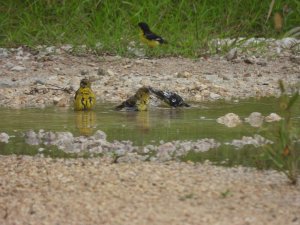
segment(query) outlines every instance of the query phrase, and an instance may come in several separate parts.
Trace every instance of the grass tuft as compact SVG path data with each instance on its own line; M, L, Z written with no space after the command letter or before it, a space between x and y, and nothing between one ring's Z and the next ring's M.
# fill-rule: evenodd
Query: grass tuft
M282 81L279 81L279 86L281 91L281 95L279 105L282 111L283 117L280 123L279 128L270 130L271 135L276 138L273 145L266 146L266 154L272 161L274 165L288 177L292 184L297 184L300 171L300 137L299 130L293 124L293 111L296 102L299 98L299 90L297 89L293 90L292 96L289 96L284 85Z

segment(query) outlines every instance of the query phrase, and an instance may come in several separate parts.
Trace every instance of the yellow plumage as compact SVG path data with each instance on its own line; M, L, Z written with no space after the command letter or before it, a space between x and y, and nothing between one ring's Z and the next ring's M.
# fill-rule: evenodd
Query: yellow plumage
M117 110L121 110L124 109L128 111L147 111L148 109L150 94L149 88L145 87L141 87L143 88L138 89L138 91L132 96L125 101L120 104L120 105L116 107Z
M142 30L141 29L140 36L141 41L150 47L153 48L159 45L160 43L158 41L152 40L148 40L145 36Z
M152 48L158 46L158 45L167 43L163 38L152 32L147 24L143 22L141 22L137 25L140 27L140 38L142 42L146 44L150 47Z
M80 83L80 88L77 90L75 94L74 109L79 111L84 110L89 110L93 108L95 104L96 100L95 94L94 93L91 88L91 82L87 79L83 79Z

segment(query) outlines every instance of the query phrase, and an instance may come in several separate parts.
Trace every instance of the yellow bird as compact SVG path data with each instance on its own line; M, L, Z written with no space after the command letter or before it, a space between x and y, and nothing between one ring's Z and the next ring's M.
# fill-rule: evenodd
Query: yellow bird
M141 41L148 45L150 47L155 47L161 44L166 44L167 42L161 37L152 32L149 27L145 22L141 22L137 24L139 26L141 30L140 35Z
M94 93L91 88L91 83L88 79L84 78L85 79L82 79L80 83L80 87L76 92L75 94L74 109L78 111L83 110L89 110L93 108L95 104L96 100L95 94Z
M127 111L147 111L148 109L150 94L149 88L147 87L143 87L139 89L138 90L133 96L132 96L125 101L123 102L114 109L118 110L122 110L123 109Z

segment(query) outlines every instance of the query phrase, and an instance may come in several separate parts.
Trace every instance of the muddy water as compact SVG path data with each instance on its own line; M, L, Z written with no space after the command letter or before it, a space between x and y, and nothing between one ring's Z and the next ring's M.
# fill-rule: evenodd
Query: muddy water
M222 143L236 139L240 139L244 136L252 136L260 130L252 127L246 122L234 128L229 128L216 122L217 118L231 112L235 113L243 119L248 116L252 112L259 112L266 116L273 112L280 114L277 99L271 98L265 98L259 100L253 99L236 102L227 102L221 101L208 103L194 104L192 108L176 109L172 109L165 107L158 107L152 108L147 112L120 112L112 110L115 105L111 104L103 104L99 103L94 111L86 112L75 112L71 109L63 109L54 107L43 109L22 109L18 110L6 109L0 109L1 118L0 123L0 132L8 133L11 137L8 144L0 143L0 154L8 154L12 153L23 154L33 154L37 152L37 148L32 146L27 145L22 137L25 132L31 129L37 131L41 129L48 131L68 131L72 133L76 136L85 135L85 136L92 135L97 130L101 130L105 132L109 141L118 140L130 140L136 145L142 146L148 144L159 145L160 141L185 140L195 140L205 138L212 138ZM200 161L207 158L212 158L220 162L229 158L239 157L240 154L248 154L244 148L244 153L235 154L233 147L223 146L224 151L211 151L197 156L190 154L187 159L196 159ZM300 126L300 101L295 108L295 116L294 120L299 128Z

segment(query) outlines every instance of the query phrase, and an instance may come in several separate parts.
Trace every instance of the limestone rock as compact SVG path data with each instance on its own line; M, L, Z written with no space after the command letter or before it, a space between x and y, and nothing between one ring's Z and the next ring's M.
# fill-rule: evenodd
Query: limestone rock
M262 114L258 112L253 112L248 116L250 117L245 118L245 121L249 123L252 127L260 127L263 123L264 119L264 115L263 117Z
M238 115L237 115L233 113L229 113L224 116L218 118L217 121L218 123L223 124L228 127L235 127L240 124L242 123L242 122Z

